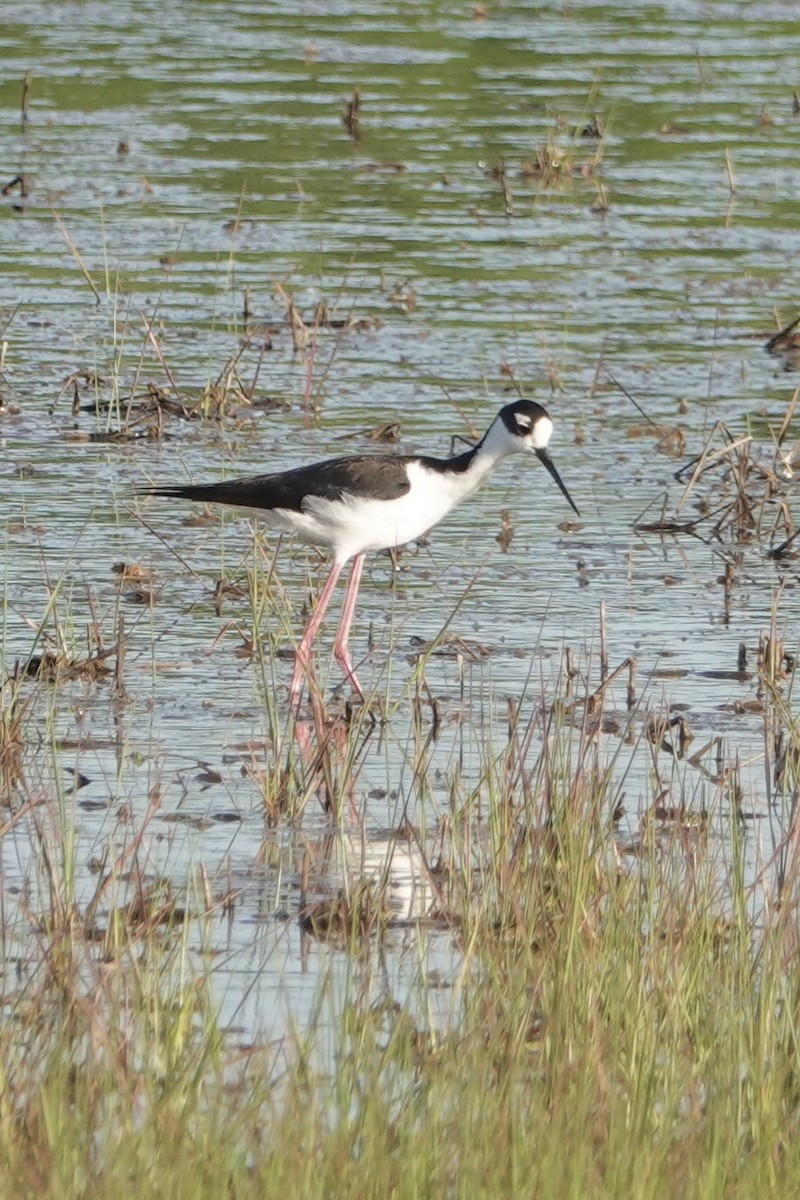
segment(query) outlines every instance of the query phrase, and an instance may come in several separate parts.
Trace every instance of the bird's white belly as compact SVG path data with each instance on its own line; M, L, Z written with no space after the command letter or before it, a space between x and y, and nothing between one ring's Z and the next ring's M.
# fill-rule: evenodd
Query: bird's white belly
M474 490L463 476L446 477L414 463L409 466L410 491L398 498L387 500L364 496L348 495L334 501L311 496L307 499L302 513L274 509L268 516L269 522L279 528L294 532L305 541L329 548L340 562L358 553L396 547L419 537L439 522L463 496Z

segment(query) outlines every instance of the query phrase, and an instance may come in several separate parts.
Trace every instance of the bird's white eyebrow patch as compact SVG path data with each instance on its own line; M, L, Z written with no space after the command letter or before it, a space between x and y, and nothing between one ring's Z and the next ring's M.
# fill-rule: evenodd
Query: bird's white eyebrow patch
M533 431L533 445L535 449L546 449L553 431L553 426L552 422L548 416L542 414L536 422Z
M526 430L530 430L533 422L529 416L521 414L515 414L515 421L518 428Z

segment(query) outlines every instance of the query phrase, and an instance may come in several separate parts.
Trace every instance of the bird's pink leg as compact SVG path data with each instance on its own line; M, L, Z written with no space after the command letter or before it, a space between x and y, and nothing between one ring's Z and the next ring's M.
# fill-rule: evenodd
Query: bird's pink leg
M302 675L308 673L311 657L311 648L316 634L322 621L344 564L334 561L328 578L315 606L302 638L297 648L290 690L290 701L294 707L298 706L302 689Z
M356 600L364 562L364 554L359 554L354 558L349 577L342 612L341 619L334 646L334 656L344 672L347 680L363 701L365 694L356 676L350 656L348 645L350 629L355 610Z

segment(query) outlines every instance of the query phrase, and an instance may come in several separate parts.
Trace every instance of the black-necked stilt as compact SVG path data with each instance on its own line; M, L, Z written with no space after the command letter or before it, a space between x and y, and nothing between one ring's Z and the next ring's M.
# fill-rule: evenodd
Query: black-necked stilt
M554 426L546 410L532 401L518 400L503 407L479 443L464 453L445 459L417 455L401 456L362 455L328 460L274 474L240 478L213 484L156 486L142 490L147 494L260 510L267 515L268 523L281 531L294 533L303 541L329 550L333 555L333 565L297 649L290 694L294 706L300 699L303 672L308 673L311 647L345 562L353 560L333 652L349 683L363 700L365 694L356 676L349 653L348 640L366 551L394 548L417 538L442 520L456 504L473 493L505 458L518 454L535 454L551 475L577 515L578 510L546 449Z

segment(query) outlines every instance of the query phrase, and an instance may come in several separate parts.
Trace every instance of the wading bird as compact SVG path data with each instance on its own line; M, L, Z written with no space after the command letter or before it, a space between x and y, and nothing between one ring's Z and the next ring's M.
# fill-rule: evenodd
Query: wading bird
M504 459L516 455L535 455L550 474L577 515L578 511L547 450L554 424L545 409L535 402L520 399L503 407L477 445L454 457L440 458L418 455L361 455L328 460L274 474L245 477L211 484L154 486L142 490L144 494L225 505L262 512L270 526L332 553L333 564L297 649L290 691L292 705L299 704L303 673L309 674L312 646L344 564L353 559L333 652L349 683L362 699L366 698L353 668L348 642L366 552L398 547L421 536L445 517L459 502L474 493Z

